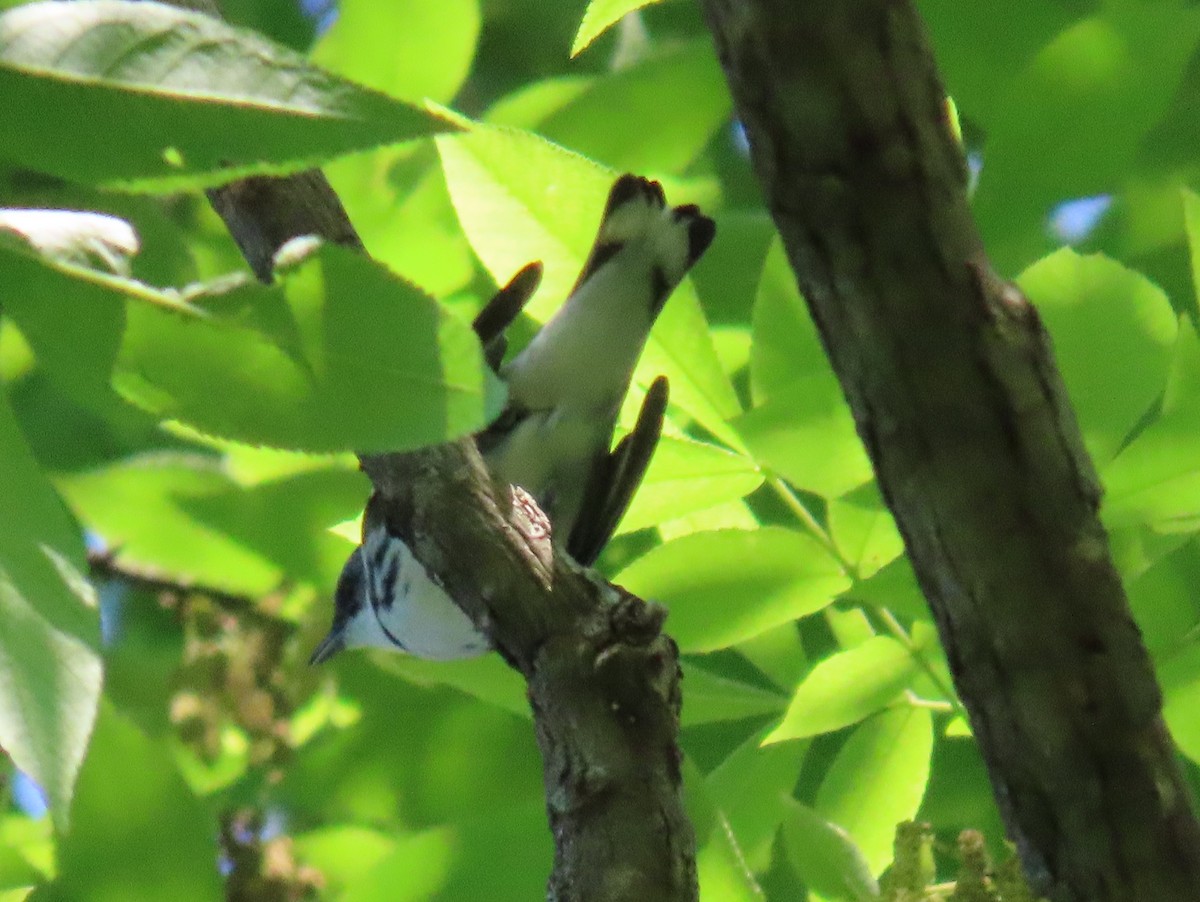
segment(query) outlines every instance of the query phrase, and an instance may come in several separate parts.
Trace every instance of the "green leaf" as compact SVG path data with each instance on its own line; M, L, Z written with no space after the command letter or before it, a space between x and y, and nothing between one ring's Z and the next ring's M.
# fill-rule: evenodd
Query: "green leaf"
M476 431L498 414L503 404L503 388L483 359L477 338L467 324L441 310L437 303L361 254L324 244L280 272L276 285L243 284L183 303L176 293L155 290L140 283L31 257L29 253L0 245L0 271L19 274L39 324L67 317L83 302L118 313L126 300L125 325L115 363L114 387L129 400L158 417L178 419L202 431L252 443L313 451L370 451L403 450L446 441ZM73 345L76 332L47 332L45 344L66 365L73 352L85 359L88 378L97 379L112 363L111 331L91 344Z
M59 874L52 887L52 895L64 899L106 900L168 898L179 900L209 900L220 897L223 888L217 869L217 826L214 819L187 789L166 747L149 739L106 703L101 709L90 752L82 770L72 816L73 828L59 843Z
M60 242L42 236L25 245L0 234L0 298L5 314L11 318L48 374L73 397L88 404L112 393L109 384L125 321L123 305L100 278L94 279L89 275L72 281L67 274L90 272L88 267L70 261L78 258L78 243L72 242L76 250L66 251ZM49 265L38 257L43 254L55 263Z
M856 601L883 607L912 619L929 620L931 616L926 600L917 581L915 573L907 556L900 556L863 581L857 581L846 596Z
M324 469L250 487L235 484L215 460L196 455L146 454L97 469L60 478L60 488L90 528L105 538L119 562L136 570L168 574L183 585L195 584L247 597L261 597L289 580L330 589L351 547L344 540L327 532L328 527L353 515L362 505L368 488L362 475L343 469Z
M1157 673L1164 695L1163 715L1172 737L1182 753L1193 762L1200 762L1200 721L1196 716L1196 706L1200 699L1200 644L1193 639L1185 648L1163 660L1156 662Z
M475 259L455 213L434 146L408 144L340 158L323 168L346 208L353 211L354 225L373 259L437 297L443 299L467 287L476 275Z
M879 898L879 887L861 851L847 832L801 803L788 799L788 812L782 826L783 843L791 862L808 887L825 899L859 902Z
M470 243L495 280L502 284L530 260L542 260L545 270L540 290L525 312L543 322L568 294L590 250L606 196L615 174L527 132L477 125L468 134L439 138L437 143L453 203ZM696 294L686 279L669 299L654 328L635 378L646 384L660 373L670 378L672 401L725 443L736 447L740 440L724 421L740 412L737 397L717 358Z
M807 306L800 292L780 239L776 237L769 247L760 278L752 316L753 336L751 363L752 392L757 405L781 391L787 391L801 379L816 385L822 377L828 384L819 392L824 397L834 397L840 390L823 350Z
M1200 299L1200 196L1184 187L1181 191L1192 281L1193 293L1194 298Z
M585 12L571 49L571 57L576 56L589 46L597 37L627 14L661 1L662 0L591 0Z
M52 874L54 866L54 848L52 826L48 820L29 818L22 814L13 813L0 818L0 898L6 902L24 902L28 888L45 882Z
M1176 317L1164 292L1148 279L1101 255L1083 256L1064 248L1027 269L1017 281L1034 302L1053 339L1055 354L1091 455L1100 466L1112 458L1164 388L1177 334Z
M814 808L820 816L844 829L859 847L871 873L878 874L891 860L895 824L915 818L928 782L933 739L931 714L928 709L903 706L881 713L859 726L839 751L821 784Z
M259 597L278 587L284 575L280 569L221 528L199 521L189 506L206 497L219 497L238 490L215 460L197 455L148 454L90 471L60 477L57 485L86 524L114 548L118 561L132 568L168 573L183 584L194 584L249 597Z
M977 0L969 6L953 0L921 0L919 7L933 39L939 68L956 103L966 116L986 127L1012 79L1032 61L1043 46L1075 18L1082 8L1058 3L1045 4L1039 0Z
M826 498L836 498L869 481L872 476L872 468L839 385L825 373L798 378L786 386L777 387L768 400L733 421L750 455L761 465L786 479L795 486Z
M807 750L807 744L797 743L763 748L761 744L763 733L757 732L740 745L707 776L706 784L713 799L725 815L750 868L757 871L766 869L770 862L773 842L777 829L787 812L786 801L797 781Z
M1144 641L1156 659L1178 650L1186 642L1196 624L1200 621L1200 605L1193 588L1200 583L1200 543L1193 539L1134 578L1126 580L1129 603Z
M830 533L843 559L853 564L856 579L869 578L904 553L904 544L891 513L884 504L875 485L872 483L850 494L830 501L828 505L828 517Z
M787 702L786 697L737 680L715 675L701 666L685 661L682 665L686 688L681 719L683 727L716 722L737 720L776 714L784 708Z
M4 498L6 514L0 522L0 746L45 790L58 828L65 829L73 789L95 717L102 676L95 595L85 577L86 567L80 533L30 454L6 399L0 394L0 497Z
M299 858L320 870L325 879L325 888L331 895L354 881L355 877L371 868L395 849L396 841L391 832L354 824L336 824L294 836L294 847Z
M1138 435L1102 472L1106 490L1102 512L1105 524L1111 529L1145 525L1160 533L1184 533L1200 529L1200 394L1195 390L1200 383L1200 340L1189 326L1180 332L1172 379L1163 402L1164 410L1161 416Z
M160 4L109 0L82 0L69 4L46 2L23 5L0 15L0 95L6 98L6 113L0 131L0 155L13 164L76 181L135 190L168 191L214 185L256 173L294 171L343 153L446 131L452 126L427 112L322 72L295 52L206 15ZM121 124L104 130L102 141L82 138L80 122Z
M779 625L821 609L850 584L836 561L813 538L781 527L766 527L752 531L726 530L688 535L654 548L619 574L614 580L642 598L663 603L671 609L668 630L685 652L702 652L727 647Z
M381 670L397 676L416 686L448 686L524 719L529 719L531 715L524 681L514 670L503 662L498 655L488 655L478 658L449 662L423 660L412 656L388 654L378 656L378 663Z
M751 460L712 444L667 436L661 439L642 483L618 529L619 534L651 526L747 496L762 484L763 478Z
M366 0L344 0L337 5L337 20L318 42L311 57L315 63L377 91L414 102L426 97L445 104L453 98L469 72L480 28L479 0L402 0L384 5Z
M729 117L731 100L709 36L702 39L658 50L635 64L592 81L586 90L574 94L571 99L535 122L520 123L524 127L533 129L555 143L570 148L619 171L680 172L693 162ZM686 102L672 103L668 99L686 96Z
M987 120L986 160L974 200L984 242L1001 269L1016 268L1039 255L1047 243L1042 226L1050 209L1064 199L1097 195L1111 191L1129 173L1143 138L1165 114L1200 37L1200 11L1168 4L1146 7L1117 4L1068 24L1008 79Z
M366 872L360 873L340 899L344 902L415 902L435 897L450 899L477 898L480 887L486 886L489 900L527 899L544 892L545 875L550 867L550 837L546 835L544 802L491 812L487 818L444 826L399 836L392 851ZM497 861L504 861L504 867L497 867Z
M899 642L889 637L876 636L849 650L837 653L816 664L798 687L780 725L765 738L764 745L829 732L858 722L894 702L918 674L918 666L911 653Z
M721 819L709 829L707 836L698 842L696 853L696 865L699 888L704 899L719 899L723 902L761 902L765 897L760 887L755 883L753 874L748 871L742 849L738 845L729 825Z

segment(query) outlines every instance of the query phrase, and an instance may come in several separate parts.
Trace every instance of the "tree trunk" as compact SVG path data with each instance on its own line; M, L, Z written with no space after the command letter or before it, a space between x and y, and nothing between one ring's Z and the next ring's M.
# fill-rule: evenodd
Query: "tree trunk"
M963 152L951 133L945 99L922 24L910 0L702 0L764 194L938 625L958 690L967 708L1004 817L1035 889L1059 902L1070 900L1200 900L1200 834L1161 714L1161 697L1097 515L1101 493L1037 312L1017 288L992 273L968 207Z

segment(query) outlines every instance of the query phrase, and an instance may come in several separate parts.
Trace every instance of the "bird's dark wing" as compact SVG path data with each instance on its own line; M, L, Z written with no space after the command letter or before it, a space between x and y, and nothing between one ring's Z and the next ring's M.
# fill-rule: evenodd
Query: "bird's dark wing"
M522 268L485 305L473 321L473 327L483 346L489 363L494 370L498 370L507 346L505 331L517 318L540 284L543 268L541 262L533 262Z
M660 436L669 393L668 379L661 375L652 384L645 397L637 420L632 430L611 453L600 456L593 467L580 509L567 543L567 551L580 565L591 566L611 537L643 478Z

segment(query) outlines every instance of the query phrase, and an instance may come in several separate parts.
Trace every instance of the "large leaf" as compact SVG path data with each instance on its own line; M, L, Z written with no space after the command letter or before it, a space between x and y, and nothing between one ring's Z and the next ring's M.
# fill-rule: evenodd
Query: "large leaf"
M861 902L878 898L879 887L861 851L844 829L822 817L807 806L789 799L788 812L782 832L785 847L791 861L808 887L825 899Z
M80 533L32 458L5 397L0 394L0 496L5 514L0 519L0 744L46 791L57 825L65 827L73 785L87 745L99 698L102 670L99 654L99 625L94 594L85 578L86 567Z
M1166 112L1200 36L1200 11L1172 4L1141 5L1113 4L1068 24L1003 83L988 116L986 157L974 203L986 244L1003 269L1014 268L1039 255L1046 242L1042 225L1052 206L1067 198L1092 196L1112 191L1127 174L1144 136Z
M917 675L918 667L911 653L897 640L878 635L853 648L836 654L818 663L799 685L781 723L763 742L770 743L806 737L836 730L859 721L892 703Z
M782 476L795 486L827 498L835 498L871 480L872 468L839 385L826 373L797 378L787 385L777 387L766 401L736 419L733 423L752 458L764 467Z
M786 801L797 781L808 747L802 742L766 748L761 747L762 733L758 732L746 739L707 776L706 784L713 799L729 820L729 824L752 869L765 870L770 860L773 839L780 823L787 813Z
M96 361L84 350L90 373L114 366L114 386L127 398L154 415L181 420L202 431L249 442L314 451L385 451L437 443L476 431L500 411L504 391L484 361L477 339L467 324L443 312L434 301L363 256L335 246L323 246L283 270L276 286L246 284L182 302L176 293L159 291L136 282L46 260L0 244L0 276L18 276L28 305L51 309L65 317L80 305L80 296L108 311L125 303L125 328L113 365L111 337ZM77 335L51 332L44 339L60 356L74 353Z
M174 190L216 184L258 172L283 172L305 167L342 153L445 131L452 126L424 111L320 71L293 51L208 16L163 4L117 0L81 0L70 4L42 1L0 14L0 96L5 97L5 114L0 123L0 159L76 181L142 190Z
M904 552L903 540L890 512L884 504L876 486L872 483L848 495L832 500L828 506L829 531L843 559L852 565L857 579L868 579Z
M810 537L778 526L749 531L729 530L691 534L656 547L621 572L614 580L641 597L666 604L670 609L669 631L685 652L703 652L726 647L820 609L849 586L849 580L829 553Z
M931 715L928 709L902 706L881 713L859 726L837 754L817 794L815 809L820 816L844 829L859 847L872 874L878 874L891 859L895 825L916 816L928 781L933 740Z
M827 387L821 390L822 397L833 397L840 388L827 360L805 301L801 294L781 241L777 237L771 242L762 269L753 310L753 339L751 359L752 391L757 404L788 388L801 379L824 379Z
M343 469L324 469L250 487L238 486L213 460L196 455L146 454L98 469L60 477L59 486L89 528L105 538L120 562L135 569L166 574L183 585L194 584L255 598L278 588L286 579L331 588L350 547L344 540L325 531L360 509L366 494L366 482L360 475Z
M654 525L747 496L762 484L763 476L749 459L712 444L674 437L662 437L644 479L626 515L621 522L618 532L628 532Z
M615 175L530 133L478 125L467 134L439 138L437 142L454 207L475 251L496 281L503 282L532 259L544 261L545 269L541 289L527 310L537 319L545 320L566 296L577 277L593 241L603 204ZM740 411L737 397L716 356L696 294L686 279L669 299L652 332L638 376L644 382L661 373L670 379L672 401L718 437L736 447L740 442L725 421ZM672 204L685 198L671 197Z
M337 21L320 39L313 54L314 62L376 90L412 101L428 98L444 103L451 100L467 75L474 53L480 25L479 0L403 0L382 4L366 0L342 0L337 6Z
M1022 274L1018 283L1035 303L1052 337L1056 357L1092 457L1101 465L1110 460L1142 417L1163 392L1177 332L1176 317L1164 292L1154 283L1114 261L1098 255L1083 256L1065 248L1041 260Z
M571 56L576 56L589 46L597 37L627 14L662 0L591 0L585 12L571 49Z
M1191 327L1180 330L1171 380L1164 398L1162 415L1139 434L1102 472L1106 492L1102 512L1106 524L1113 528L1145 524L1162 533L1192 532L1200 526L1200 391L1200 341Z
M217 869L216 821L188 790L166 747L149 739L106 703L101 711L91 749L80 776L78 795L72 811L73 827L59 845L59 874L51 888L51 898L94 900L104 902L135 898L168 898L180 900L210 900L221 896L221 881Z
M681 719L685 727L699 724L775 715L786 705L786 697L737 680L715 675L701 666L685 661L682 665L686 688Z
M711 39L706 38L657 51L636 64L594 80L583 90L537 121L513 123L536 130L550 140L580 152L619 171L680 172L694 160L728 118L731 103L722 73L714 54ZM668 98L687 98L674 104Z
M62 273L88 273L87 254L74 239L67 250L44 234L32 235L26 230L21 233L28 246L0 234L0 304L21 332L46 372L71 395L87 403L111 392L109 384L125 321L123 304L107 287L107 280L100 276L68 281ZM48 268L38 255L58 264Z

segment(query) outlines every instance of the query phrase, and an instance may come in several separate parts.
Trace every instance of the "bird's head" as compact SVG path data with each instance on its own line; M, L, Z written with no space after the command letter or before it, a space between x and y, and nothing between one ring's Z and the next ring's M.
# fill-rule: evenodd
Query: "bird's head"
M369 601L366 569L362 557L362 548L358 547L350 556L340 575L335 592L333 621L330 630L312 654L310 664L314 665L323 663L344 649L363 647L392 647Z

